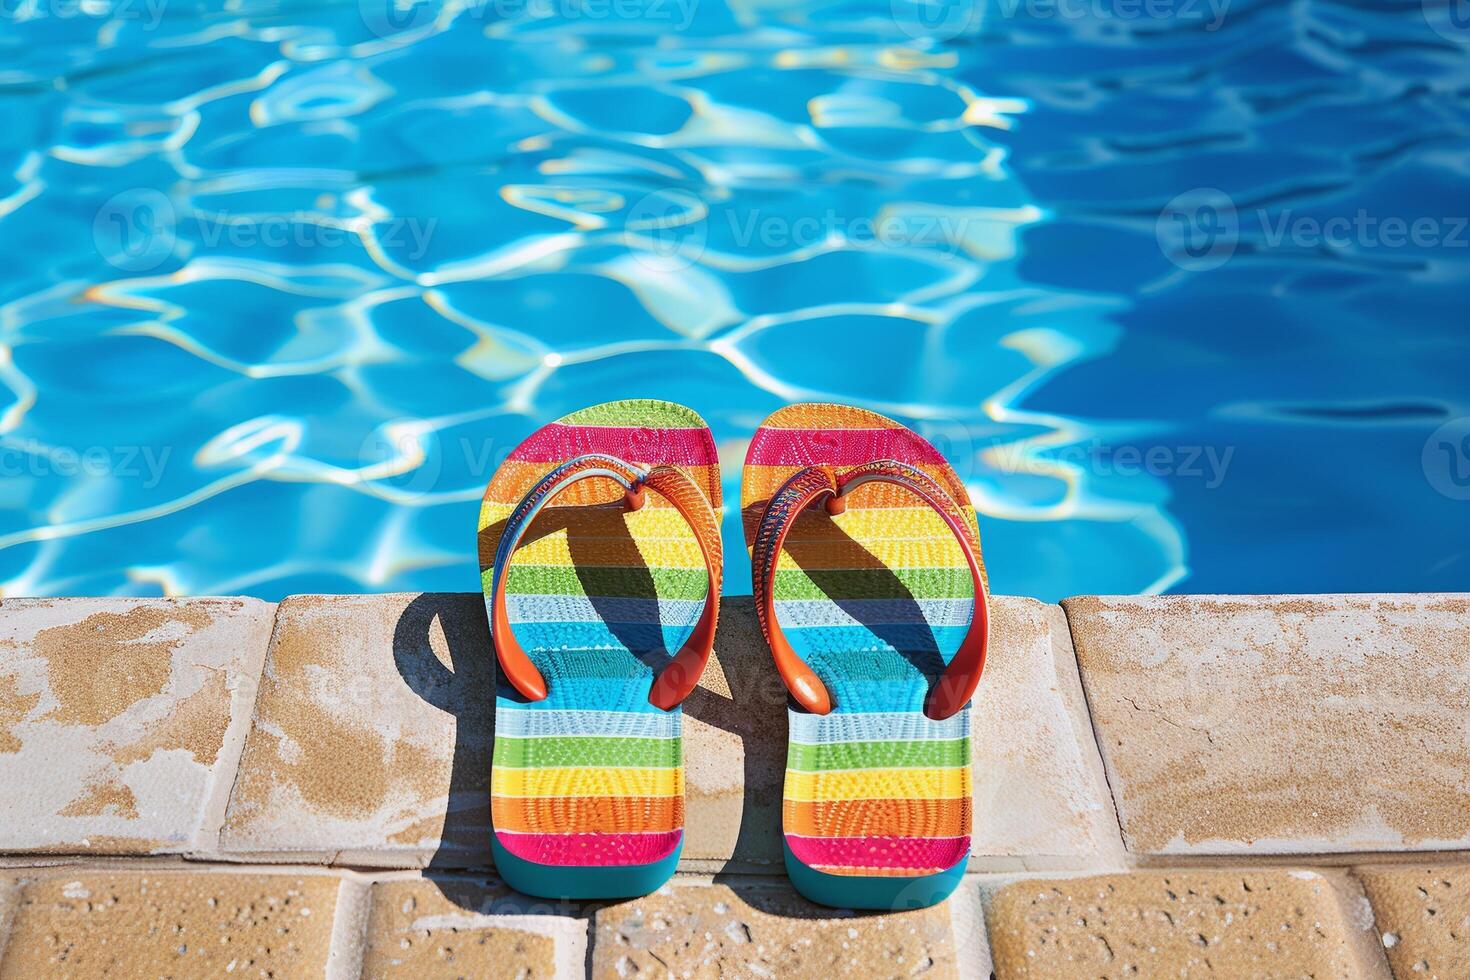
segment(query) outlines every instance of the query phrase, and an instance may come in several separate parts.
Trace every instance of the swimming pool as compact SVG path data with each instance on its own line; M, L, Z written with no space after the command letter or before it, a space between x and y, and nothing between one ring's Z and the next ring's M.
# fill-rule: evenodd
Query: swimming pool
M712 423L733 502L746 439L763 416L790 399L848 401L903 419L947 452L977 503L994 590L1051 599L1078 592L1464 590L1470 578L1470 351L1464 310L1470 276L1470 27L1452 6L1221 0L997 0L991 4L655 0L484 0L457 6L342 3L8 0L0 34L0 587L6 595L474 590L476 505L493 466L535 425L596 401L646 395L685 402ZM749 591L734 507L726 521L728 591Z

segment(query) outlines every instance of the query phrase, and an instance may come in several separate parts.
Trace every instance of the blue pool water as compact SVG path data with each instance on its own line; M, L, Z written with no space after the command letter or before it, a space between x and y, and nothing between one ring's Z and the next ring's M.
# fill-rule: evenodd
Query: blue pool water
M731 501L748 433L786 400L839 400L875 408L919 428L951 456L977 503L995 591L1053 598L1078 592L1464 590L1470 582L1470 230L1470 19L1453 3L1211 0L880 0L482 0L464 5L164 0L6 0L0 7L0 581L4 595L474 590L476 503L494 465L535 425L590 403L634 395L676 399L702 412L720 443ZM728 589L747 591L750 578L730 508Z

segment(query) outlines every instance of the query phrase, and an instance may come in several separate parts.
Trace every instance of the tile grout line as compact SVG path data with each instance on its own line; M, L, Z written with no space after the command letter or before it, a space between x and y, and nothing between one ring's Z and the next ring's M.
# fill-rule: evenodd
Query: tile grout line
M13 924L18 914L24 888L17 877L8 882L0 884L0 975L4 974L4 961L9 945Z
M193 847L189 853L218 853L228 808L240 777L245 745L253 727L256 708L264 682L264 671L275 643L279 621L279 603L273 602L270 606L270 626L263 645L242 666L240 682L253 684L248 706L242 704L241 720L237 723L233 715L235 695L232 691L232 712L215 765L217 772L211 783L194 835ZM227 752L230 756L230 776L227 790L220 760ZM208 834L213 839L205 841Z
M1345 919L1350 927L1353 923L1352 902L1358 903L1367 910L1369 920L1366 926L1367 936L1361 937L1356 945L1359 960L1364 968L1383 980L1392 980L1393 972L1378 927L1378 911L1369 897L1361 881L1352 867L1343 867L1320 872L1338 897Z
M1092 698L1085 680L1078 650L1077 636L1072 626L1070 614L1065 599L1054 605L1061 611L1066 627L1078 684L1083 696L1082 706L1087 716L1094 749L1102 765L1104 784L1111 802L1114 820L1122 846L1125 863L1130 869L1135 865L1136 856L1128 844L1128 839L1123 823L1117 790L1114 784L1114 776L1096 719Z
M370 917L374 881L364 880L355 875L343 875L340 879L323 980L356 980L362 976L365 965L365 956L369 939Z

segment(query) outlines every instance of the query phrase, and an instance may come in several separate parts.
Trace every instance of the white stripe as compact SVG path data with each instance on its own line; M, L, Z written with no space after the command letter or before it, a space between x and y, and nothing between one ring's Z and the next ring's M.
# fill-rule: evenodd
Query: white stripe
M585 596L529 594L506 594L507 613L511 622L599 622L665 624L671 626L688 625L697 619L703 607L703 600L663 599L634 597L604 597L593 600Z
M815 745L845 742L948 740L960 738L969 734L969 710L965 709L944 721L935 721L917 712L836 713L821 716L789 710L789 741L800 744Z
M681 733L681 711L626 712L574 709L496 709L496 734L523 738L585 735L607 737L678 738Z
M885 598L841 600L826 599L778 600L775 604L777 614L783 627L789 629L910 624L926 624L932 627L969 625L974 607L973 599L907 599Z

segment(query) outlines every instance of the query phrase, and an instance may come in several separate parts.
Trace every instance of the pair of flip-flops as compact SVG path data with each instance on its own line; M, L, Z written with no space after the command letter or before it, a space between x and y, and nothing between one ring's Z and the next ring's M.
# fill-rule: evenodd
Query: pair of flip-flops
M720 484L716 446L706 423L687 407L635 399L588 408L539 429L514 451L488 484L479 523L482 580L499 668L491 787L494 860L503 879L522 892L545 897L610 898L649 894L672 876L683 842L684 790L680 703L696 684L713 647L721 587ZM751 441L743 473L742 499L758 614L778 670L792 696L783 814L786 867L795 888L814 901L838 907L887 909L934 904L949 895L964 873L972 818L968 703L983 668L987 631L986 598L976 520L963 485L938 450L913 431L874 413L840 405L806 404L782 408L764 422Z

